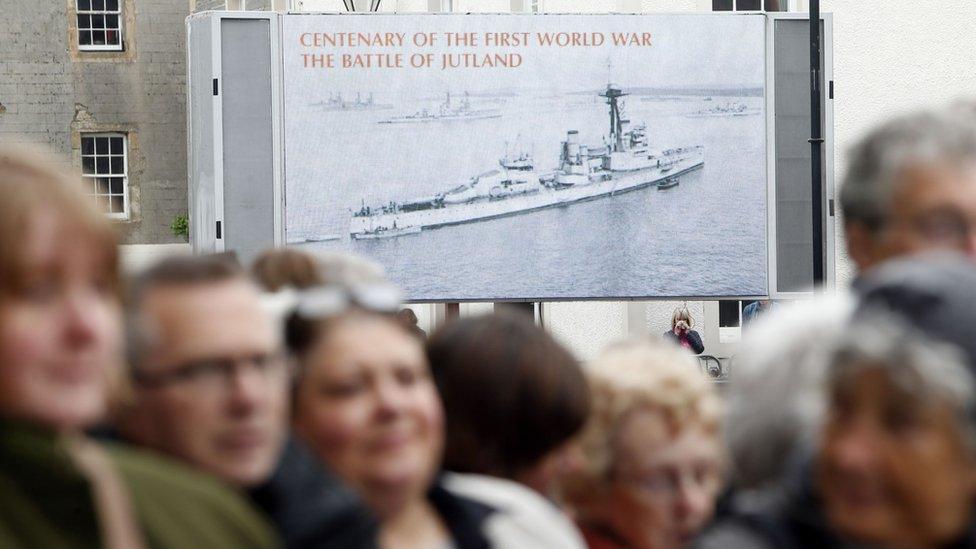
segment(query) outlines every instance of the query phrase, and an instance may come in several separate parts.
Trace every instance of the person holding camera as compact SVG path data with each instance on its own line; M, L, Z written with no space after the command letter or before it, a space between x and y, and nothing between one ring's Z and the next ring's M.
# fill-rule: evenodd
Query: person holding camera
M663 336L666 340L671 341L695 354L701 354L704 350L704 346L700 334L696 331L691 329L693 321L689 311L685 306L674 310L671 321L671 330L665 332Z

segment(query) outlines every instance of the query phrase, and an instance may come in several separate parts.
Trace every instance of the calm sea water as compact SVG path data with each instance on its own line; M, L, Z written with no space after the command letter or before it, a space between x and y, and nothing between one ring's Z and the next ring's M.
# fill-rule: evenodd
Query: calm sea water
M317 135L317 139L286 143L286 228L289 241L341 234L341 240L297 245L302 248L352 251L380 262L411 299L599 298L762 295L766 293L765 124L763 115L692 118L686 114L728 100L642 101L637 97L627 97L624 116L635 123L647 122L652 148L700 144L705 146L705 167L682 177L679 186L662 192L652 187L617 196L503 218L435 229L395 238L357 241L348 238L349 213L363 202L374 204L439 193L494 167L507 150L524 149L533 153L538 170L554 169L567 130L578 129L582 143L600 144L609 127L607 107L599 97L580 95L472 98L473 108L497 108L503 116L494 119L402 125L376 123L380 120L435 106L441 98L429 97L383 110L332 113L310 105L293 107L288 114L286 135ZM762 98L730 98L761 110Z

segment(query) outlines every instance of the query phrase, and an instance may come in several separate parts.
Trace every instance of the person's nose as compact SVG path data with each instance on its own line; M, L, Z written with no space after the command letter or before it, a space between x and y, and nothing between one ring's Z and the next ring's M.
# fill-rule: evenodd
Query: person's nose
M265 398L269 387L266 379L255 366L248 361L242 361L237 362L228 374L228 379L231 407L235 414L242 415L248 415L258 409Z
M375 396L377 405L377 412L382 419L388 419L398 417L402 412L407 401L406 391L393 379L379 380L374 387Z
M861 471L869 471L877 466L877 450L879 442L873 428L862 421L854 421L835 434L829 446L829 453L834 465L845 472L854 473Z
M81 289L73 289L68 291L65 297L64 312L64 336L68 347L74 350L83 349L90 346L97 341L100 333L100 323L107 321L103 316L106 312L92 296L92 292Z
M709 488L691 478L684 478L680 482L674 497L674 513L679 523L686 526L697 528L702 520L707 516L710 506L714 504L714 497Z

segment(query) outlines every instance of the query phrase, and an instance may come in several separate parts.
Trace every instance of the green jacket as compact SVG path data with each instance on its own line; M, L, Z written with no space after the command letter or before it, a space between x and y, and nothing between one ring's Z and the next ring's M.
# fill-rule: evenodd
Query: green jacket
M99 527L89 483L75 467L61 439L53 432L21 424L0 422L0 548L96 548L101 546ZM105 449L126 486L147 547L154 548L268 548L278 546L265 520L229 488L200 473L193 472L163 458L117 445L106 445Z

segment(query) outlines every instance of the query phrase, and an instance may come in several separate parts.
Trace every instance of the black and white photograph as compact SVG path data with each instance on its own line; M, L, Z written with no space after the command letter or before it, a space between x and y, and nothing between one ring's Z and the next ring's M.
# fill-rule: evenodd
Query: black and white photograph
M354 252L379 262L410 300L601 299L683 296L746 296L767 294L766 147L764 21L762 16L663 15L649 16L605 15L353 16L315 15L283 21L285 174L285 227L287 244L303 249ZM414 40L419 33L438 37L433 44L419 48ZM424 67L410 66L415 55L426 55ZM335 54L328 62L310 55Z

